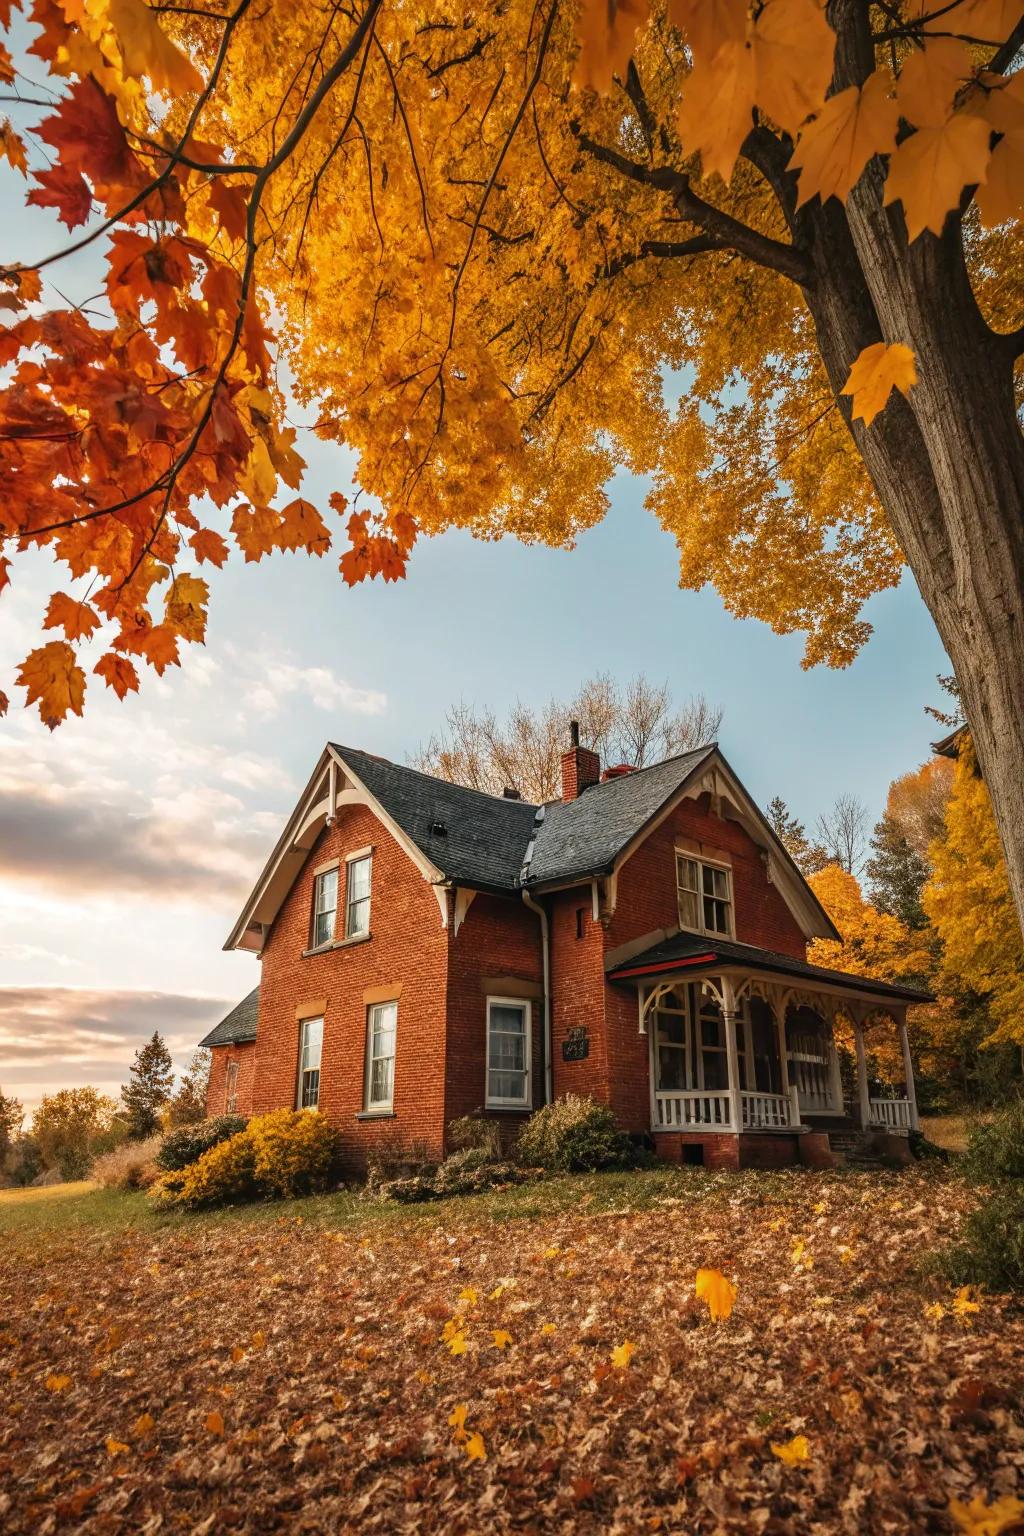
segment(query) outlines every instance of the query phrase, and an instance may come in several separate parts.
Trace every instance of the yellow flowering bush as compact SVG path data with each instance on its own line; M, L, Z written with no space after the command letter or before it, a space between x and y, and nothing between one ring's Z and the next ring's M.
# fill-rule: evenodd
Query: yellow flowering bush
M166 1173L151 1191L160 1208L179 1207L192 1208L264 1198L279 1198L308 1193L325 1186L336 1144L335 1132L317 1112L281 1110L251 1119L242 1131L210 1148L185 1168Z

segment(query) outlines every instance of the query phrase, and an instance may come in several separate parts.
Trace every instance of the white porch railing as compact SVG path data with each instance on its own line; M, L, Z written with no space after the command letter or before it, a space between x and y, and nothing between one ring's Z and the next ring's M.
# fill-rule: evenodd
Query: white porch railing
M743 1129L787 1129L794 1124L791 1097L780 1094L742 1091L740 1096Z
M711 1092L698 1090L679 1092L658 1091L655 1095L656 1129L708 1129L718 1131L732 1131L730 1097L729 1091Z
M870 1098L869 1103L871 1125L895 1132L909 1132L912 1127L911 1105L909 1099Z
M716 1132L731 1132L737 1129L732 1117L731 1098L728 1091L713 1091L694 1090L677 1092L660 1091L655 1094L656 1130L700 1130ZM743 1130L786 1130L799 1125L799 1113L795 1103L795 1092L790 1095L743 1091L739 1094L741 1126Z

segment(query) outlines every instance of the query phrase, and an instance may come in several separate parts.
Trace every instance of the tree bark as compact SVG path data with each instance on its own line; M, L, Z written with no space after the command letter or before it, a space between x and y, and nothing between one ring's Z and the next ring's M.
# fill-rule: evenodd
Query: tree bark
M894 397L870 426L850 423L853 436L952 662L1003 845L1018 916L1024 927L1024 442L1015 407L1012 347L988 327L976 305L964 259L961 220L950 214L941 238L925 232L909 243L901 209L884 207L882 168L874 161L851 194L844 212L819 214L814 242L817 289L807 295L832 387L839 389L859 349L872 341L905 342L916 352L918 380L907 401ZM829 15L837 31L836 88L862 82L874 64L860 0L833 0Z

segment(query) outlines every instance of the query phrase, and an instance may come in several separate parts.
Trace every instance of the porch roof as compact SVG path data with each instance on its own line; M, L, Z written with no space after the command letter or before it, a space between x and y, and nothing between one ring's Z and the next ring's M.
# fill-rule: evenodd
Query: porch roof
M610 981L629 981L676 972L696 972L726 966L784 975L885 999L915 1003L932 1001L932 994L912 987L897 985L811 964L795 957L717 936L681 932L618 964L607 973Z

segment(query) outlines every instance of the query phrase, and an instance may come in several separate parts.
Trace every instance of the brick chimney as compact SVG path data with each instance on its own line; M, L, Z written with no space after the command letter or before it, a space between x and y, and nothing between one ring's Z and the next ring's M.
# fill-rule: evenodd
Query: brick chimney
M561 757L562 798L565 803L574 800L588 787L598 782L600 775L600 759L597 753L580 745L578 721L571 721L570 726L571 748Z

